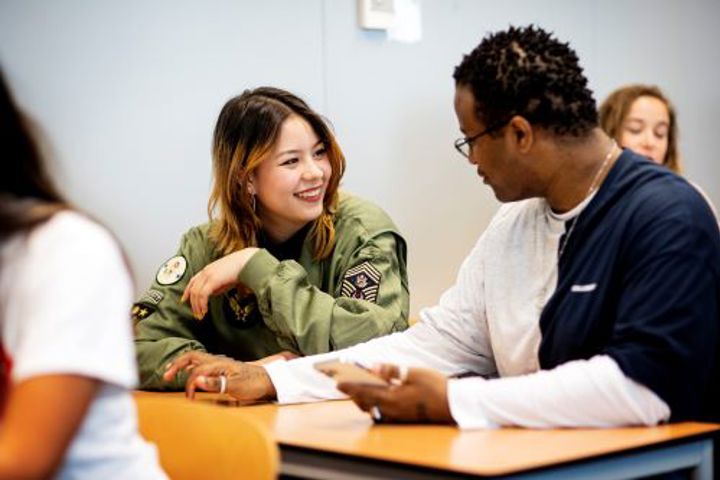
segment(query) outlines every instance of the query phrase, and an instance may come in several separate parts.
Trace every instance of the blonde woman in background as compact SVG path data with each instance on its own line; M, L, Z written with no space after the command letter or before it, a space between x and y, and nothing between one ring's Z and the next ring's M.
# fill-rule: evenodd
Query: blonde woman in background
M613 91L602 104L599 111L601 127L623 147L631 149L641 154L679 174L683 174L677 144L678 133L675 109L671 103L658 87L647 85L630 85Z
M600 124L603 130L623 147L628 148L681 175L684 174L678 147L678 130L676 113L672 104L665 94L655 85L634 84L619 88L610 94L600 106L599 115ZM697 185L691 182L704 197L717 217L717 210L703 190Z

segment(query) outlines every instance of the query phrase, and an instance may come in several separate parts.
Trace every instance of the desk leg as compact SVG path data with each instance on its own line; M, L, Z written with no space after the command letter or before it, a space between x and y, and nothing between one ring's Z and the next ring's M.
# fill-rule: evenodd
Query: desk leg
M693 470L691 476L691 480L713 480L713 469L719 467L713 465L713 445L712 441L706 441L700 453L701 455L701 461Z

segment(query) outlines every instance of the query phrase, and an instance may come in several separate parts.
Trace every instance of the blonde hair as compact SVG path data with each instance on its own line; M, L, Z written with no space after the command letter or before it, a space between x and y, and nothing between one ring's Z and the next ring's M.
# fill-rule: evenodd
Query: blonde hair
M600 106L599 113L600 127L619 143L623 126L632 105L639 97L648 96L660 100L667 108L669 117L668 148L662 164L680 175L682 171L679 152L677 145L678 133L675 109L669 100L657 86L637 84L620 88L611 93Z
M345 157L325 121L302 100L289 92L271 87L262 87L252 90L247 90L227 102L221 110L214 132L213 145L213 185L208 204L208 214L211 220L210 237L223 255L257 244L257 235L263 224L254 209L254 199L249 190L249 179L277 140L283 121L296 114L308 122L325 147L332 170L323 203L323 212L313 223L310 232L313 248L313 258L317 260L327 258L333 250L335 242L334 215L338 201L338 187L345 169Z

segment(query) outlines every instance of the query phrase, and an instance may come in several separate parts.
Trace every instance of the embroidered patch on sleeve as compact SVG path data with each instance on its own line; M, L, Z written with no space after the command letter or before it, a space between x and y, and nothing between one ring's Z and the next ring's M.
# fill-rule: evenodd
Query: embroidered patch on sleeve
M133 321L136 322L140 321L146 318L150 315L155 312L156 308L141 303L137 303L133 305L131 312Z
M225 294L223 303L224 313L229 324L242 329L253 327L257 324L262 317L257 306L256 296L252 295L241 296L235 288Z
M377 299L381 277L380 273L371 263L366 261L348 270L345 274L342 282L341 291L342 296L363 300L376 303Z
M139 303L144 303L152 305L158 305L164 297L164 295L161 291L153 289L148 289L138 302Z
M175 256L163 264L158 271L156 277L156 281L161 285L171 285L178 282L183 276L187 267L187 260L182 256Z

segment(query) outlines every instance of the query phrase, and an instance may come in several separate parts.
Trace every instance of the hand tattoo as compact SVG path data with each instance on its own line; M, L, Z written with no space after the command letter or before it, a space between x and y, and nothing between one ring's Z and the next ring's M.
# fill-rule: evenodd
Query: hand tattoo
M429 417L427 412L427 408L424 402L423 401L419 401L416 405L416 409L417 419L420 421L428 421Z

